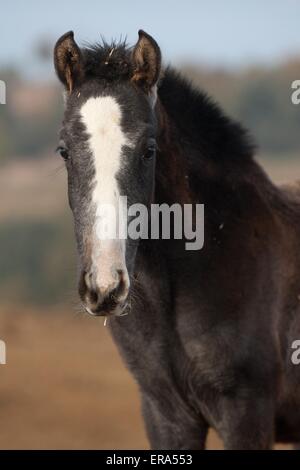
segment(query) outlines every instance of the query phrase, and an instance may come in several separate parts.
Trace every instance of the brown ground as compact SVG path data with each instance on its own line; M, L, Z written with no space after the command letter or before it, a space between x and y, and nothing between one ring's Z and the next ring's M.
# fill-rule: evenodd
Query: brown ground
M76 314L71 306L45 311L34 311L17 307L0 307L0 338L7 344L7 364L0 367L0 449L28 448L41 449L60 449L64 448L79 449L121 449L132 448L143 449L148 447L141 418L137 388L121 361L102 320ZM10 193L10 197L0 211L2 222L13 215L18 218L18 211L24 216L33 211L38 217L62 211L67 201L62 192L65 183L63 174L53 179L50 175L59 164L55 163L34 165L28 169L28 163L21 165L17 168L12 166L1 172L0 179L1 194ZM300 178L300 164L296 161L289 163L275 164L267 161L266 166L274 179L285 183L293 178ZM220 442L213 432L209 438L208 448L221 449ZM46 189L51 187L53 181L55 198L51 197ZM11 192L12 184L15 190Z
M135 384L123 365L107 330L103 325L103 319L93 319L64 310L36 312L26 312L13 308L5 308L0 313L1 337L7 344L7 365L0 365L0 449L29 448L46 449L122 449L131 448L144 449L148 447L140 414L138 391ZM214 436L210 440L210 448L220 448L219 442Z

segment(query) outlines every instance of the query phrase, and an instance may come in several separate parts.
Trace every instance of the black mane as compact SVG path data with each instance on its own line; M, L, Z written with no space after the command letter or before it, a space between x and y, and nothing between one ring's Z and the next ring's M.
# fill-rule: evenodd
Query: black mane
M185 140L192 148L200 150L202 155L210 159L217 160L230 159L228 160L243 159L251 159L255 150L255 146L247 132L242 126L226 116L218 105L205 93L195 88L189 81L184 78L175 70L169 67L165 71L162 79L160 83L158 92L160 100L167 111L169 116L176 126L178 130Z
M110 81L120 81L129 79L132 73L131 53L131 49L127 46L126 41L107 43L104 40L103 43L97 43L94 45L90 45L82 50L85 67L85 76L87 79L92 78L98 78Z

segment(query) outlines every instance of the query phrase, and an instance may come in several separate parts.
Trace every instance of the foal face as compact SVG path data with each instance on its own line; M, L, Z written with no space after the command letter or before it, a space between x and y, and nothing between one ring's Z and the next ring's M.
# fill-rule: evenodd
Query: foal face
M74 216L75 230L80 262L79 294L86 310L92 315L121 315L126 308L130 285L130 276L133 272L138 240L125 239L127 220L127 209L124 196L126 196L128 206L137 203L150 204L154 183L156 122L153 107L153 90L134 82L134 75L125 80L109 80L85 74L85 64L72 36L65 35L57 44L55 52L55 63L57 72L60 78L65 77L67 92L65 115L60 136L59 150L66 163L68 175L68 188L69 202ZM73 59L69 61L65 71L61 71L61 60L64 49ZM82 63L74 68L76 54Z

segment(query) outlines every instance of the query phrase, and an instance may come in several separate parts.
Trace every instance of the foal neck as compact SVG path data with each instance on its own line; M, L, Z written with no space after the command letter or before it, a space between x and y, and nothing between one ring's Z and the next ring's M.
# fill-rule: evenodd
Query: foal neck
M155 109L158 123L157 143L158 147L156 163L155 184L155 193L154 198L157 203L165 202L170 204L175 203L186 204L192 202L192 197L189 185L189 178L187 160L184 154L184 150L181 145L175 128L162 104L158 98Z

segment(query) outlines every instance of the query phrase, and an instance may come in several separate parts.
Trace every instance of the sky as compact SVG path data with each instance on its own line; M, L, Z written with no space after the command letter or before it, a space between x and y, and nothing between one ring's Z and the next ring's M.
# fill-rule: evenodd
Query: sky
M107 39L127 36L129 44L134 44L137 39L137 32L141 27L155 38L161 47L165 62L192 61L218 67L237 67L257 63L269 64L281 61L291 56L300 55L300 0L138 0L53 0L49 1L33 0L0 0L0 67L7 65L16 65L22 69L25 75L31 76L41 72L34 50L40 40L49 40L54 43L61 34L72 29L78 43L98 41L102 35ZM51 63L44 65L44 72L53 73Z

